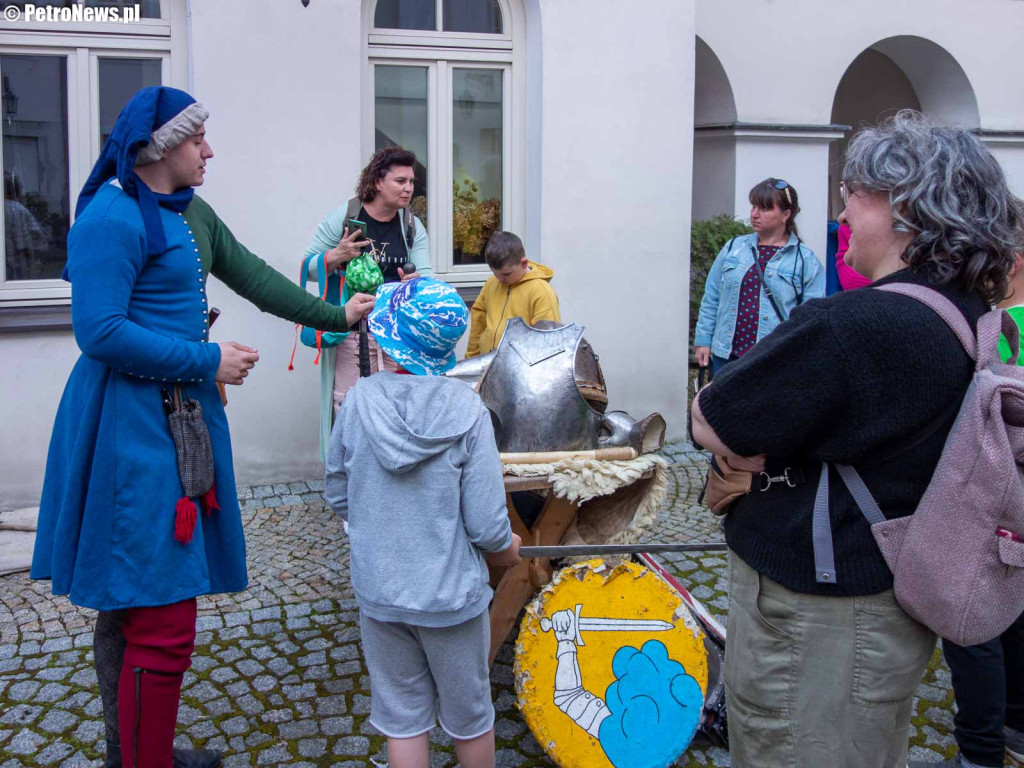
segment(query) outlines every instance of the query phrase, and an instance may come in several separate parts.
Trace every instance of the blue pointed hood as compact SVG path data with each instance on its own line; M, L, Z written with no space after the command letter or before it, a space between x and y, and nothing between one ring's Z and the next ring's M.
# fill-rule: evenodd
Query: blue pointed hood
M140 89L123 108L78 198L75 214L80 217L101 186L116 176L124 193L138 200L145 226L148 253L158 253L167 247L158 209L161 205L177 212L184 211L192 199L195 190L190 187L168 194L158 194L149 189L135 172L136 164L156 161L190 134L195 133L208 116L207 110L186 92L169 87L156 86ZM62 277L68 280L66 268Z

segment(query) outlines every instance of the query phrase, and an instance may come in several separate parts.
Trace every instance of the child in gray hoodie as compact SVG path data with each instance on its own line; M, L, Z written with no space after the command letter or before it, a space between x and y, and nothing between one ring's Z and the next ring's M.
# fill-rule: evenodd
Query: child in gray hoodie
M453 288L429 277L381 286L368 325L382 348L410 375L382 372L361 380L349 391L333 426L326 466L326 497L331 508L345 519L350 539L351 579L359 608L363 651L371 679L371 724L387 736L390 768L429 764L428 732L437 719L455 741L456 754L463 768L494 767L493 709L489 683L489 602L492 595L486 562L505 567L518 561L519 537L512 533L506 510L501 466L489 413L474 390L463 382L437 375L454 366L454 347L467 328L468 310Z

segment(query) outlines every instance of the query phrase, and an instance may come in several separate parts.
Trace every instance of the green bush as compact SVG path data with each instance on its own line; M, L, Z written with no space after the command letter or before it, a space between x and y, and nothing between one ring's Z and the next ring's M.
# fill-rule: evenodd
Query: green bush
M728 215L723 214L705 220L693 221L691 231L690 294L690 318L689 339L692 347L697 319L708 273L718 252L731 239L739 235L747 234L753 231L747 224Z

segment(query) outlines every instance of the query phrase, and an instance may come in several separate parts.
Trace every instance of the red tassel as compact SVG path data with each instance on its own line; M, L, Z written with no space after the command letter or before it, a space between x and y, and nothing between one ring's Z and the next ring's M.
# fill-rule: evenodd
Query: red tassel
M176 504L175 525L175 531L174 536L176 540L183 544L188 544L192 539L198 516L198 511L194 502L189 497L181 497Z
M220 509L216 496L216 487L215 484L201 497L201 503L206 517L210 517L214 509L215 510L220 510Z
M288 366L288 370L290 371L294 370L294 359L300 335L301 325L297 323L295 326L295 338L293 344L293 348Z

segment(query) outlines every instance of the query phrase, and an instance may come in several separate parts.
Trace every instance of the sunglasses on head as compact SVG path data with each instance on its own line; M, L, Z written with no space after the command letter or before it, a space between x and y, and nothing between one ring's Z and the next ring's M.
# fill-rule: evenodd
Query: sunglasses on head
M768 179L776 190L784 191L788 203L792 207L792 198L790 192L790 186L787 181L780 179L770 178Z

